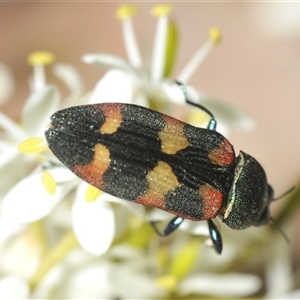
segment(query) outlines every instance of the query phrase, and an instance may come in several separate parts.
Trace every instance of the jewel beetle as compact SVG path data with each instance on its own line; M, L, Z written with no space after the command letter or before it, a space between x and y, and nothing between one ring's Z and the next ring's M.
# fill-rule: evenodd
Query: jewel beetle
M86 182L107 193L126 200L165 210L175 215L162 232L156 227L156 222L151 223L158 234L165 236L176 230L185 218L195 221L207 220L210 236L216 251L220 254L222 250L222 237L212 220L218 215L228 227L238 230L267 223L271 219L269 207L273 199L273 188L268 184L265 171L256 159L242 151L236 157L232 144L216 130L217 123L212 113L201 105L192 102L186 98L186 102L203 110L211 116L207 128L198 128L171 117L148 108L132 104L114 103L105 103L77 106L58 111L51 116L51 123L45 132L46 139L50 148L54 154L63 164Z

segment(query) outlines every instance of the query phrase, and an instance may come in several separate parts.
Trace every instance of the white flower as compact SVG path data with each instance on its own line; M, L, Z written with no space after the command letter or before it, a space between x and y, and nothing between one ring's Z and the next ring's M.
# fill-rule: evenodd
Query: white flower
M7 276L5 277L0 279L0 298L9 300L12 299L28 299L29 293L29 287L26 282L20 278L16 276Z
M48 152L43 144L41 144L42 138L33 138L18 146L23 152L45 150L44 152L30 158L30 163L37 163L37 157L41 162L32 173L16 183L11 181L8 185L13 187L6 193L1 208L1 217L5 220L19 224L27 224L48 216L68 194L78 188L72 213L74 229L79 241L84 249L95 255L99 255L108 249L115 235L115 220L112 206L106 201L116 202L116 198L103 193L95 203L85 202L86 184L79 180L73 173L62 166L52 154ZM10 150L16 155L11 158L11 163L2 161L3 167L11 171L27 169L24 165L17 166L13 164L17 157L26 157L17 151L17 143L32 136L42 137L46 125L49 121L49 116L60 108L60 96L56 87L52 85L47 85L42 64L34 62L34 75L32 79L32 93L25 104L22 116L22 127L3 115L1 121L8 137L14 136L13 142L5 142L9 145L5 149L8 157ZM63 79L67 75L66 83L72 89L67 104L83 104L82 97L83 88L80 78L69 65L58 65L55 72ZM30 57L31 61L36 60L44 60L48 53L40 52ZM141 213L143 208L132 203L123 204L136 212ZM48 185L48 193L42 184L41 177L46 181L53 180L53 185ZM11 223L3 221L0 225ZM44 173L45 168L48 172Z
M179 295L198 294L209 295L215 297L235 298L242 297L250 296L258 292L262 285L261 280L257 276L248 274L236 273L217 274L211 273L207 273L201 272L203 273L191 275L187 277L179 284L178 291Z
M153 107L171 115L187 121L192 124L198 126L206 127L209 119L207 115L199 109L191 108L187 109L184 95L176 83L172 82L166 78L174 62L167 59L173 57L176 50L176 29L173 22L168 21L168 16L172 9L170 5L158 5L153 8L152 13L158 20L154 44L153 54L149 71L145 70L137 44L133 30L132 19L136 12L136 7L131 5L121 5L117 12L117 17L122 21L124 40L128 56L129 62L119 57L104 53L92 54L87 54L83 56L83 61L89 64L103 67L109 69L105 83L101 80L96 87L92 99L92 103L101 102L128 102L128 98L134 103L141 105ZM219 43L220 39L220 32L215 28L211 28L209 34L210 36L207 42L199 49L191 60L177 77L177 80L186 86L187 94L190 101L204 105L214 113L218 123L217 130L224 134L228 133L228 129L233 127L247 130L253 128L253 121L244 113L240 110L225 103L208 96L192 87L187 85L189 80L193 73L199 65L205 58L213 47ZM186 112L193 110L192 115ZM106 96L101 98L104 93Z

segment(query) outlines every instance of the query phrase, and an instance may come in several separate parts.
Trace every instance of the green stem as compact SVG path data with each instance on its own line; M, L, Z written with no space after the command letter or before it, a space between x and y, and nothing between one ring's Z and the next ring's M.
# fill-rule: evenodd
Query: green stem
M79 245L77 240L74 234L74 232L69 232L64 236L58 244L45 258L41 264L39 268L29 281L29 283L31 290L34 290L37 285L42 279L51 269L54 266L59 262L73 249L78 247Z

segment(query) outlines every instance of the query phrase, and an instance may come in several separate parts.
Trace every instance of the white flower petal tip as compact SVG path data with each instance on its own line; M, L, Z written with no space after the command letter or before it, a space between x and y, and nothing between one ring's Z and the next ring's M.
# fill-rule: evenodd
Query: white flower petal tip
M132 82L127 74L122 71L118 70L111 70L107 72L97 84L94 91L92 96L89 102L92 104L94 103L107 102L111 102L130 103L132 99L133 95L133 91Z
M84 92L84 83L83 79L80 74L77 70L76 68L69 64L63 64L59 63L61 64L56 64L53 66L53 70L55 74L58 78L64 82L69 89L71 93L70 94L65 101L64 106L64 107L68 107L78 105L80 104L79 101Z
M261 280L256 275L244 274L233 273L224 275L206 274L199 274L192 275L183 280L179 285L178 290L180 295L195 294L201 294L214 296L221 297L244 297L255 294L261 288L262 284Z
M20 278L16 276L5 276L7 277L3 277L0 281L0 295L1 299L8 299L6 300L13 299L24 299L28 298L29 294L29 287L27 283L23 280Z
M31 135L36 136L42 135L50 115L57 111L59 107L60 97L60 92L55 86L49 85L42 89L33 93L28 99L24 106L22 114L22 124Z
M121 58L116 56L104 53L101 53L97 54L87 54L82 57L82 59L85 63L98 66L104 67L108 69L112 69L113 68L123 70L132 73L133 69L131 65L127 62Z
M106 252L110 247L115 235L115 217L111 205L105 201L98 200L91 202L86 202L85 197L86 188L89 186L83 182L78 189L75 202L74 202L72 210L73 224L74 231L81 246L85 251L93 255L98 256Z
M61 199L63 199L73 186L75 183L69 183L62 186L58 186L54 195L52 196L48 194L43 185L41 179L41 174L37 173L29 176L18 182L6 195L3 201L1 209L1 216L4 220L21 223L22 224L30 223L40 219L46 216L51 212Z

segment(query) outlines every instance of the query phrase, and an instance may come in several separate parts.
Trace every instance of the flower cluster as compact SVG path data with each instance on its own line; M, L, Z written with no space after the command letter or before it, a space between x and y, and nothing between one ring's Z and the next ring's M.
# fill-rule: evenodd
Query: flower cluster
M122 25L128 61L110 54L101 53L83 55L83 62L109 69L91 92L85 91L83 79L75 68L66 64L56 64L54 55L46 51L33 52L28 58L28 63L34 68L30 84L31 92L23 108L20 120L16 122L0 112L0 161L1 179L0 196L1 204L0 227L0 263L1 267L0 294L1 298L71 298L75 297L108 298L150 298L193 295L206 295L226 297L242 297L253 294L260 290L262 285L260 278L252 274L223 272L234 264L235 247L228 242L228 248L221 257L206 249L201 241L207 240L207 228L201 224L185 221L176 236L162 240L156 236L148 223L149 220L167 220L171 214L153 209L148 211L142 206L120 199L99 191L83 182L63 166L51 153L44 140L43 133L52 113L62 108L81 104L108 102L134 103L157 109L200 126L205 126L208 120L205 113L186 107L184 98L177 86L169 79L176 54L177 30L175 22L169 18L172 9L171 5L156 5L151 14L158 19L150 69L144 67L134 32L132 20L137 11L137 7L130 5L121 5L116 14ZM220 41L221 36L217 28L211 28L208 39L176 78L186 85L190 101L212 107L220 125L217 129L227 134L231 128L251 129L253 121L241 111L222 102L207 96L187 84L193 73L207 55ZM11 74L7 68L0 64L0 103L9 97L14 86ZM46 81L45 68L54 64L53 70L56 76L62 80L70 90L70 95L62 101L58 87Z

